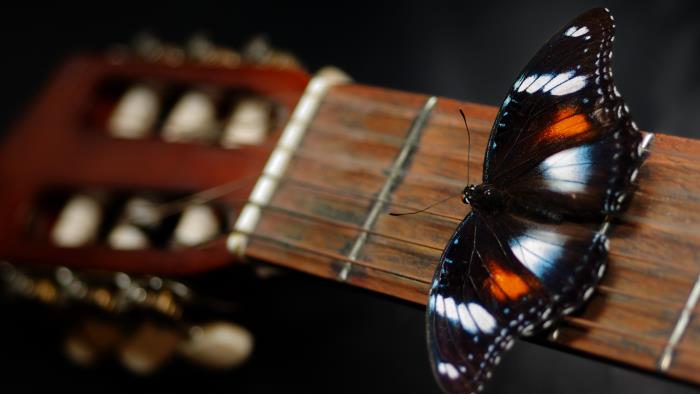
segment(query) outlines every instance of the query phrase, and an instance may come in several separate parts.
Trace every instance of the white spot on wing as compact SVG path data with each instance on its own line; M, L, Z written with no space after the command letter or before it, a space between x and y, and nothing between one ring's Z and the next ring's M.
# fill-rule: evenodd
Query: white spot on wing
M448 297L444 299L445 311L445 313L447 318L456 323L459 319L457 311L456 303L452 297Z
M577 76L555 87L551 90L551 94L558 96L574 93L580 90L586 86L587 82L587 76Z
M463 328L468 332L474 334L478 331L476 324L473 320L467 309L466 305L464 303L460 303L457 309L459 317L460 322Z
M496 321L494 317L480 305L471 301L468 306L469 311L475 322L478 326L481 331L487 334L491 334L496 328Z
M444 299L442 295L438 294L436 298L436 302L435 307L436 313L440 316L444 316L445 312L445 306Z
M562 247L554 243L546 242L530 236L525 235L512 239L509 243L510 248L523 265L540 278L544 277L548 270L552 269L551 262L557 260L563 252Z
M525 90L529 93L534 93L540 89L546 84L553 78L553 74L544 74L540 76Z
M578 28L577 26L573 26L566 30L564 34L567 36L574 37L578 37L589 32L589 29L585 26Z
M548 187L554 190L566 193L583 192L591 174L590 158L590 149L583 147L576 147L559 152L549 157L539 165L539 169L543 173L545 181Z
M504 100L503 105L502 103L502 108L504 108L510 104L511 100L511 96L509 94Z
M519 86L517 90L519 92L521 92L529 87L537 78L537 74L535 74L527 77Z
M449 363L440 362L439 364L438 362L438 372L443 375L447 375L450 379L454 380L458 378L460 374L453 364Z
M513 86L513 90L518 90L522 83L525 77L523 76L525 75L521 75L516 81Z
M543 88L543 92L547 92L568 80L574 75L574 71L569 71L558 74L547 83Z

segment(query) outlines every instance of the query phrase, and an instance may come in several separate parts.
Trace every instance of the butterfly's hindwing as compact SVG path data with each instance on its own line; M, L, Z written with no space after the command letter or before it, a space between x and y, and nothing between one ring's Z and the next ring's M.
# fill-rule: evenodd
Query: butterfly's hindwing
M604 233L590 225L570 223L566 225L544 224L506 213L493 214L471 213L462 223L448 244L439 263L430 293L427 320L429 346L435 372L443 388L449 392L468 392L477 390L491 374L491 370L500 360L502 351L509 349L516 335L530 335L548 327L560 317L576 309L591 294L605 267L607 242Z
M464 392L477 391L490 376L492 368L500 362L501 353L512 346L514 337L525 329L531 329L539 324L550 298L533 275L521 266L513 263L507 249L500 246L497 236L477 214L470 214L462 223L448 244L439 263L430 293L427 318L428 338L434 372L444 390L451 392Z

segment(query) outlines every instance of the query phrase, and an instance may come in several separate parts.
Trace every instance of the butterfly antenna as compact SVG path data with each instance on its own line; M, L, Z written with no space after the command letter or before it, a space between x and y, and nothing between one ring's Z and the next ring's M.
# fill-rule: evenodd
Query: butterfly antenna
M452 195L433 203L422 209L414 211L404 212L399 213L393 212L388 213L392 216L397 216L410 215L420 213L425 211L450 199L456 197L461 197L461 194L457 195Z
M466 127L468 138L468 153L467 174L467 184L470 184L469 180L470 180L470 166L471 161L470 158L471 144L471 140L470 131L467 122L466 117L462 109L459 109L460 114L463 119L465 127Z

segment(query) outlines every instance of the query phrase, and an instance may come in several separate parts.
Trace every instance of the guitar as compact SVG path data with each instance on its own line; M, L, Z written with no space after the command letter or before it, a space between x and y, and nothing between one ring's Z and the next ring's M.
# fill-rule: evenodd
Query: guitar
M186 284L190 278L231 266L265 262L360 287L422 305L443 244L469 208L459 203L444 203L417 215L394 217L387 212L416 210L461 191L468 164L478 174L482 161L478 154L466 161L467 142L457 110L463 109L471 123L473 151L482 153L497 109L491 107L361 85L330 68L312 76L300 70L242 63L233 67L174 56L157 60L114 53L106 56L79 56L68 61L5 142L0 157L0 176L5 191L0 199L0 256L7 261L5 278L10 292L52 303L71 299L110 311L125 308L145 308L178 321L195 300ZM698 142L657 133L648 160L639 174L640 190L612 233L609 272L583 314L569 318L550 338L539 338L543 344L581 352L693 383L699 383L700 356L696 341L698 301L700 294L696 265L698 213L694 190L699 183ZM116 301L125 288L129 291L125 306Z

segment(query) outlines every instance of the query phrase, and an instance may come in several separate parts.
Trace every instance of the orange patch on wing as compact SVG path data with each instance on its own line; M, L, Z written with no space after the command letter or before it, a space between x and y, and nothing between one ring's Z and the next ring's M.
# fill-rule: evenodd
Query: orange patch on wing
M551 139L568 137L583 133L590 129L590 123L585 115L580 113L577 113L575 108L569 107L558 109L553 121L544 131L542 139Z
M506 297L510 299L515 300L526 294L530 291L530 286L518 275L504 268L494 261L490 261L488 266L491 276L489 280L489 290L494 297L500 301L504 301Z
M496 283L491 279L487 279L488 285L488 290L491 295L499 301L501 302L506 301L507 296L500 288L497 283Z

